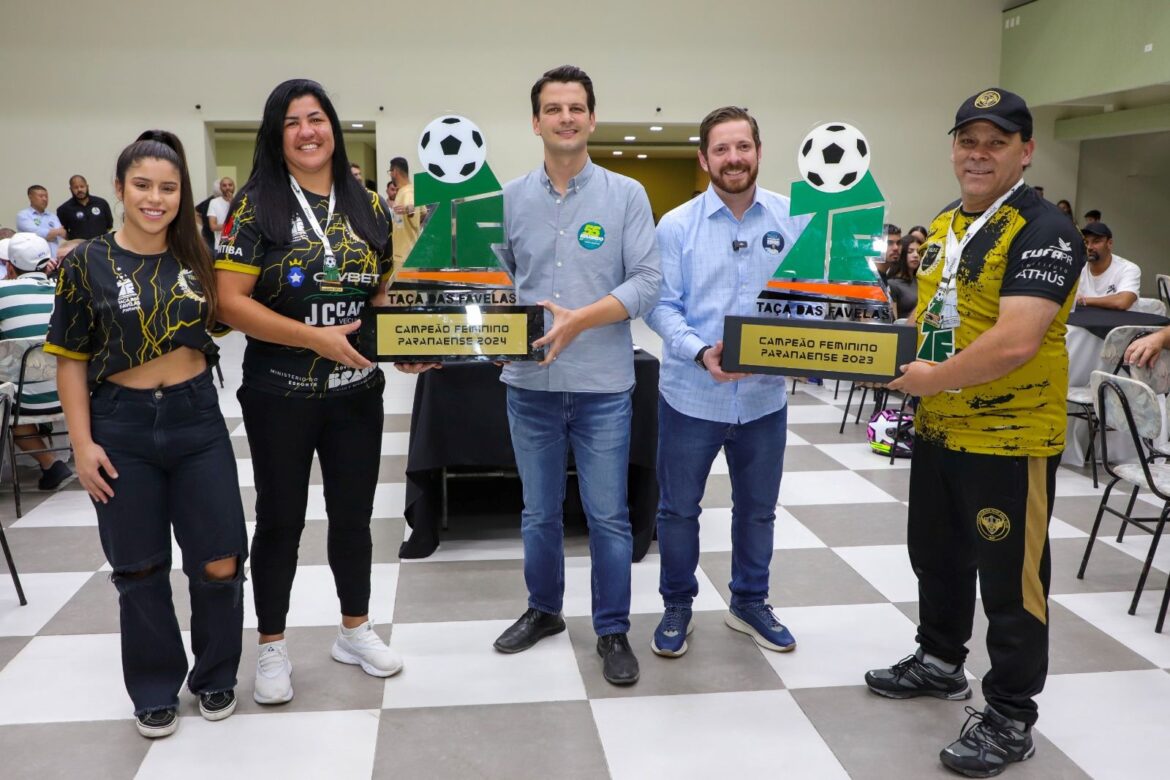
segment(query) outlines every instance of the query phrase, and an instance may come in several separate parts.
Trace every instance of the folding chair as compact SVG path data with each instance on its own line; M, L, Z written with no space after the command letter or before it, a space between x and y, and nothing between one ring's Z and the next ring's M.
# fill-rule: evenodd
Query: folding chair
M867 394L873 390L874 409L875 413L885 405L889 393L885 388L884 384L871 382L851 382L849 394L838 433L843 433L855 393L860 388L861 396L856 412L854 424L858 424L866 403Z
M1083 580L1094 543L1098 534L1103 516L1107 512L1122 520L1121 532L1130 524L1152 535L1152 541L1141 571L1128 613L1135 613L1167 520L1170 515L1170 464L1153 462L1150 452L1151 442L1162 433L1162 409L1153 389L1143 381L1096 370L1091 374L1091 386L1097 401L1097 412L1102 430L1111 423L1120 428L1122 421L1130 433L1139 462L1114 463L1109 456L1107 437L1102 437L1102 454L1104 468L1111 478L1104 491L1077 576ZM1139 491L1144 488L1164 502L1159 516L1134 516L1133 511ZM1113 490L1121 481L1132 488L1125 510L1121 512L1107 504ZM1164 621L1166 597L1155 628L1160 633ZM1159 361L1170 359L1170 355L1164 354Z
M5 440L9 437L10 417L10 411L12 404L12 398L16 390L15 386L11 383L5 383L0 386L0 440ZM0 523L0 544L21 606L27 605L27 600L21 584L17 570L3 526ZM4 458L4 451L0 449L0 470L2 470ZM15 474L15 463L12 468Z
M39 425L47 423L64 424L65 417L58 403L51 403L45 412L31 411L27 408L46 404L33 389L36 383L52 383L55 389L57 367L56 358L44 352L44 337L0 340L0 365L10 365L13 358L19 355L18 379L5 441L12 464L14 495L17 518L22 517L21 487L19 471L16 465L16 456L20 453L29 455L53 452L66 452L71 450L69 443L53 446L50 436L49 446L33 450L17 450L17 440L23 438L14 432L17 425L30 424ZM53 436L68 435L58 431Z
M1089 428L1089 438L1088 459L1091 466L1094 488L1098 488L1098 476L1095 443L1100 425L1094 410L1095 391L1089 386L1070 386L1066 398L1067 403L1075 408L1068 412L1068 416L1084 420ZM1135 339L1159 329L1146 326L1122 326L1113 329L1106 336L1098 362L1098 370L1115 375L1122 368L1125 350Z
M897 448L896 444L908 430L912 429L913 425L913 421L912 417L908 422L904 417L905 411L908 405L912 410L916 409L917 403L916 397L904 393L899 408L899 421L895 430L895 446L891 448L889 464L894 465L897 454Z

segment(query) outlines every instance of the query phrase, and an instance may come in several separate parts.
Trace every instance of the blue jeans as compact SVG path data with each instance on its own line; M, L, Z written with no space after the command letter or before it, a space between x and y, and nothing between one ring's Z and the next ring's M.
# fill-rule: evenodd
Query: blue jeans
M116 495L104 504L95 502L100 537L119 596L123 676L136 714L177 706L179 690L186 676L188 688L197 695L234 689L242 642L244 562L247 556L247 542L235 458L210 373L160 390L133 390L106 382L96 388L89 403L93 441L102 446L119 476L109 482ZM191 643L195 663L188 676L187 660L173 604L171 582L171 527L183 553L183 568L188 578L191 607ZM236 559L236 576L226 581L209 579L203 566L226 557Z
M524 570L530 607L549 613L561 612L564 589L563 507L567 461L570 444L575 460L582 501L589 527L592 568L592 608L594 629L598 636L628 632L633 545L627 500L627 480L632 404L630 392L590 393L534 391L508 386L507 403L510 431L523 490L522 534L525 555Z
M659 404L659 439L657 469L660 493L657 526L661 562L660 591L666 605L689 606L698 592L699 532L700 504L712 463L721 448L725 449L732 489L732 562L730 588L734 607L764 601L768 598L769 568L773 550L774 525L786 440L787 407L747 423L721 423L691 417L674 410L660 395Z

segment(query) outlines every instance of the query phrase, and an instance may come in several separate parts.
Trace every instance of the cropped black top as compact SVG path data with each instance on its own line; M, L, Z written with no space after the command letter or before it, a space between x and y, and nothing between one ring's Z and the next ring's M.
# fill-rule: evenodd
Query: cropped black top
M170 251L157 255L139 255L121 247L115 242L113 232L80 244L62 263L45 352L87 362L89 385L94 387L112 375L140 365L183 346L201 351L213 361L219 352L205 326L206 302L195 272L182 267Z

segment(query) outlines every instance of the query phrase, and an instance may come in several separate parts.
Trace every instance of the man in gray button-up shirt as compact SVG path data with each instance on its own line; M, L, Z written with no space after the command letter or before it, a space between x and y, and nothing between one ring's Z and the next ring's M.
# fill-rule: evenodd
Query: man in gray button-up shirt
M632 388L634 384L633 355L629 321L648 313L657 302L661 275L648 196L639 183L596 166L588 158L587 141L595 126L593 84L582 70L567 65L547 72L532 88L533 128L544 144L544 165L504 187L504 244L499 255L514 278L519 304L540 304L546 308L546 334L533 344L547 348L543 363L512 363L504 369L511 434L524 493L522 525L529 610L494 643L500 652L518 652L565 628L561 613L564 585L562 507L568 449L572 447L589 528L592 564L593 623L607 681L629 685L638 679L638 663L628 643L632 542L626 495Z

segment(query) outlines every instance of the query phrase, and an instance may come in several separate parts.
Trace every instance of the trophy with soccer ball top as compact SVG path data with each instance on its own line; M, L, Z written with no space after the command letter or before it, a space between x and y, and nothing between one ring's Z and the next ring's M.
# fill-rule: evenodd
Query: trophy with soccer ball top
M796 160L803 180L792 183L790 214L811 216L806 227L757 298L757 317L726 317L725 326L724 370L886 382L898 374L898 366L913 360L915 334L913 326L892 325L890 298L871 260L885 249L884 222L885 202L869 169L870 147L862 132L845 122L831 122L813 129L801 143Z
M389 306L365 309L360 338L363 353L372 359L397 362L442 362L541 359L543 350L533 350L530 343L544 334L544 313L540 306L517 306L513 280L497 258L493 247L503 241L503 200L500 184L486 162L486 142L479 128L464 116L446 115L429 122L420 137L418 151L421 168L414 176L415 206L423 213L421 233L400 267L395 267L388 290Z

